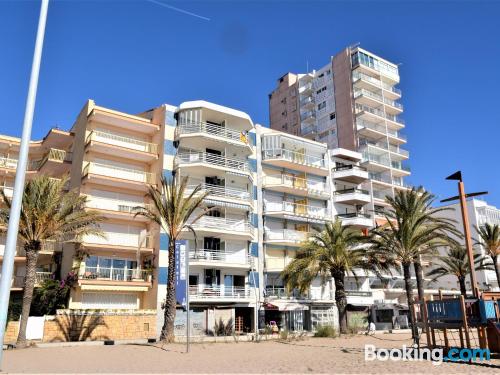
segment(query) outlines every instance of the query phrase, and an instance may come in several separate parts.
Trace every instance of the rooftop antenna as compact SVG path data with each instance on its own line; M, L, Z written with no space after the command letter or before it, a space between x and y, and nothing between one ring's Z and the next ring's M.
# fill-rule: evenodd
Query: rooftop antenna
M309 64L307 59L306 62L306 73L309 73Z

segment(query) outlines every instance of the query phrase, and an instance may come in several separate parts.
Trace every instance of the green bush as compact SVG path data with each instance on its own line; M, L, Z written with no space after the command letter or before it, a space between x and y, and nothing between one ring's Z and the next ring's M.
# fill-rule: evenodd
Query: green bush
M10 297L8 309L7 322L12 321L18 321L22 311L22 293L12 293Z
M337 332L334 327L329 325L324 325L326 326L319 326L314 334L314 337L326 337L333 338L337 337Z
M348 324L348 333L352 334L356 334L360 331L366 329L368 323L367 322L367 317L362 314L356 313L354 313L349 315Z

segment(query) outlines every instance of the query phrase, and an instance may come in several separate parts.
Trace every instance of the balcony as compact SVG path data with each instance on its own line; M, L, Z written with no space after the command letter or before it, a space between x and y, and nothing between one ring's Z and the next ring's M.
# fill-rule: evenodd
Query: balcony
M299 94L306 96L312 93L314 89L312 82L310 82L304 85L299 87Z
M355 106L355 112L357 117L370 122L370 118L373 121L388 120L388 125L393 127L400 128L404 127L404 121L399 117L395 115L386 113L380 109L370 106L362 104L356 103Z
M314 124L310 125L308 125L304 127L301 127L301 136L305 138L314 140L317 134L318 134L316 125Z
M225 238L245 238L252 239L254 234L254 228L248 220L242 220L219 217L207 216L203 216L192 225L198 235L201 236L203 233L224 235Z
M95 106L89 115L89 121L105 124L132 131L132 132L152 135L156 133L160 130L160 125L154 123L150 120L146 118L121 112L102 107Z
M300 106L305 109L313 109L315 106L315 102L313 97L311 96L307 96L300 100Z
M45 154L42 159L33 161L30 168L32 170L40 171L40 172L54 176L59 176L69 171L72 160L72 152L67 151L53 148L50 148Z
M409 152L406 150L402 149L398 146L393 145L391 144L387 145L389 146L388 148L391 153L392 157L392 159L401 160L410 158L409 157Z
M301 113L300 117L303 124L309 125L314 124L316 120L316 116L314 111L306 111L308 112Z
M268 244L284 246L299 247L301 243L307 240L310 235L310 232L304 232L295 230L287 229L266 229L264 235L264 243Z
M206 152L182 152L176 155L174 162L176 168L183 167L188 167L193 170L194 173L205 175L209 172L210 169L217 170L228 170L240 174L244 173L248 176L251 172L249 164L246 160L242 159L225 157L225 156L215 154Z
M409 166L401 163L400 161L393 161L391 162L392 172L393 176L399 177L408 176L411 172L411 170Z
M392 99L396 99L401 97L401 90L395 87L385 83L376 78L360 72L355 70L353 73L353 83L360 87L367 88L381 88L386 91L384 91L384 96Z
M248 254L240 252L230 252L222 250L202 249L198 249L197 251L191 250L189 251L190 263L191 266L198 265L205 265L226 267L230 266L236 268L249 268L251 263L251 258Z
M341 220L343 225L356 227L361 228L368 228L373 226L373 221L369 214L359 213L346 213L342 214L339 214L335 216Z
M148 162L158 159L158 144L148 142L108 132L96 130L93 130L88 133L86 139L86 146L99 153L147 162Z
M327 220L328 213L326 207L319 207L303 204L291 202L284 201L282 202L264 202L264 211L266 215L271 216L283 218L291 218L295 220L308 219L314 219L322 221Z
M327 185L325 182L313 181L300 177L288 174L279 174L275 175L268 175L263 177L263 185L266 189L270 190L307 197L312 197L328 199L330 195L327 189Z
M286 288L282 287L278 287L266 286L265 291L265 299L285 299L302 300L309 299L309 294L302 294L297 290L295 289L289 292Z
M388 154L380 154L369 151L368 152L368 148L365 148L362 153L363 157L362 163L370 165L370 169L376 171L382 171L387 170L391 168L391 161L388 156Z
M83 242L84 247L90 249L97 249L112 250L116 252L129 253L131 252L136 253L138 252L146 254L152 254L154 251L154 237L148 233L144 235L113 232L108 232L104 231L104 238L99 236L91 235L84 237Z
M0 169L3 169L15 171L17 167L18 161L17 159L10 158L4 157L0 157Z
M325 176L329 175L326 167L324 158L282 148L278 148L276 149L268 149L262 151L262 159L268 164L283 168L287 168L313 174Z
M141 190L146 191L148 190L148 184L156 184L156 174L139 170L124 168L101 163L87 162L84 168L83 167L82 177L92 182L98 183L103 185L107 185L124 188L130 188L134 187Z
M334 202L338 203L354 205L363 205L369 203L371 199L369 191L355 188L350 188L348 189L339 190L334 192Z
M185 194L188 195L192 193L197 186L200 186L201 188L200 192L206 192L209 194L207 198L209 200L218 200L228 202L236 202L240 204L244 204L248 206L252 206L252 202L250 193L246 190L223 186L210 184L206 183L200 183L199 185L195 184L188 185L186 188Z
M249 149L251 149L250 140L246 131L242 131L215 124L203 122L187 122L178 125L175 130L175 139L177 140L184 139L182 140L192 139L191 144L193 148L207 147L206 141L220 143L221 140L236 146L242 146ZM196 140L196 138L202 138L200 139Z
M195 285L189 285L189 293L192 301L197 301L210 300L208 301L217 300L225 301L228 300L248 300L254 297L253 288L247 287L243 287L220 285L212 285L199 284Z
M135 208L142 207L151 209L154 207L150 204L146 204L143 202L134 202L88 195L87 196L86 207L101 211L106 217L110 218L140 221L149 221L149 219L140 215L134 216L136 212Z
M151 273L149 270L133 269L117 268L95 267L86 266L80 270L79 277L80 283L93 284L98 283L98 281L105 282L117 282L121 285L121 282L136 283L151 283ZM87 283L84 281L92 281L91 283Z
M357 184L361 183L369 178L369 174L366 168L360 167L356 165L346 165L342 166L339 166L332 169L332 176L334 180L338 180L345 181Z
M51 272L38 272L38 270L35 274L35 284L36 286L40 286L44 281L49 280L53 278L53 273Z

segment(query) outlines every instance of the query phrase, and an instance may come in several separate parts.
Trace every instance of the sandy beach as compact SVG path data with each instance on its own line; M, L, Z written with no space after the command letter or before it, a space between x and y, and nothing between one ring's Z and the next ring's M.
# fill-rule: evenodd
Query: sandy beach
M364 373L500 373L500 360L492 360L482 364L471 365L458 363L446 363L436 365L428 361L416 362L364 361L364 344L372 344L380 348L400 348L403 344L410 345L412 341L408 335L396 334L379 334L373 337L355 336L332 339L324 338L307 338L296 341L280 342L276 341L235 343L232 339L225 343L200 343L192 345L190 353L186 354L184 345L180 344L167 345L162 348L158 345L133 345L56 347L10 350L5 353L3 371L10 373Z

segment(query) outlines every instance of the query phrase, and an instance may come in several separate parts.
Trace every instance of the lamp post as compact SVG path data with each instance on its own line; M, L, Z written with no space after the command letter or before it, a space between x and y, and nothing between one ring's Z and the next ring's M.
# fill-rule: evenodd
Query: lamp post
M487 192L479 192L466 194L462 177L461 171L458 171L453 174L445 178L448 180L458 180L458 189L459 195L442 200L441 203L459 200L460 204L464 231L465 243L467 251L471 276L471 286L474 298L478 298L479 294L476 275L474 265L474 257L470 229L466 198L487 194Z
M25 111L20 149L12 201L9 217L6 244L3 258L2 271L2 275L0 279L0 342L2 345L0 352L0 369L1 369L3 354L3 344L6 326L11 285L13 272L15 252L18 232L21 207L24 187L29 148L38 81L46 22L49 0L42 0L41 5L34 52L28 94Z

